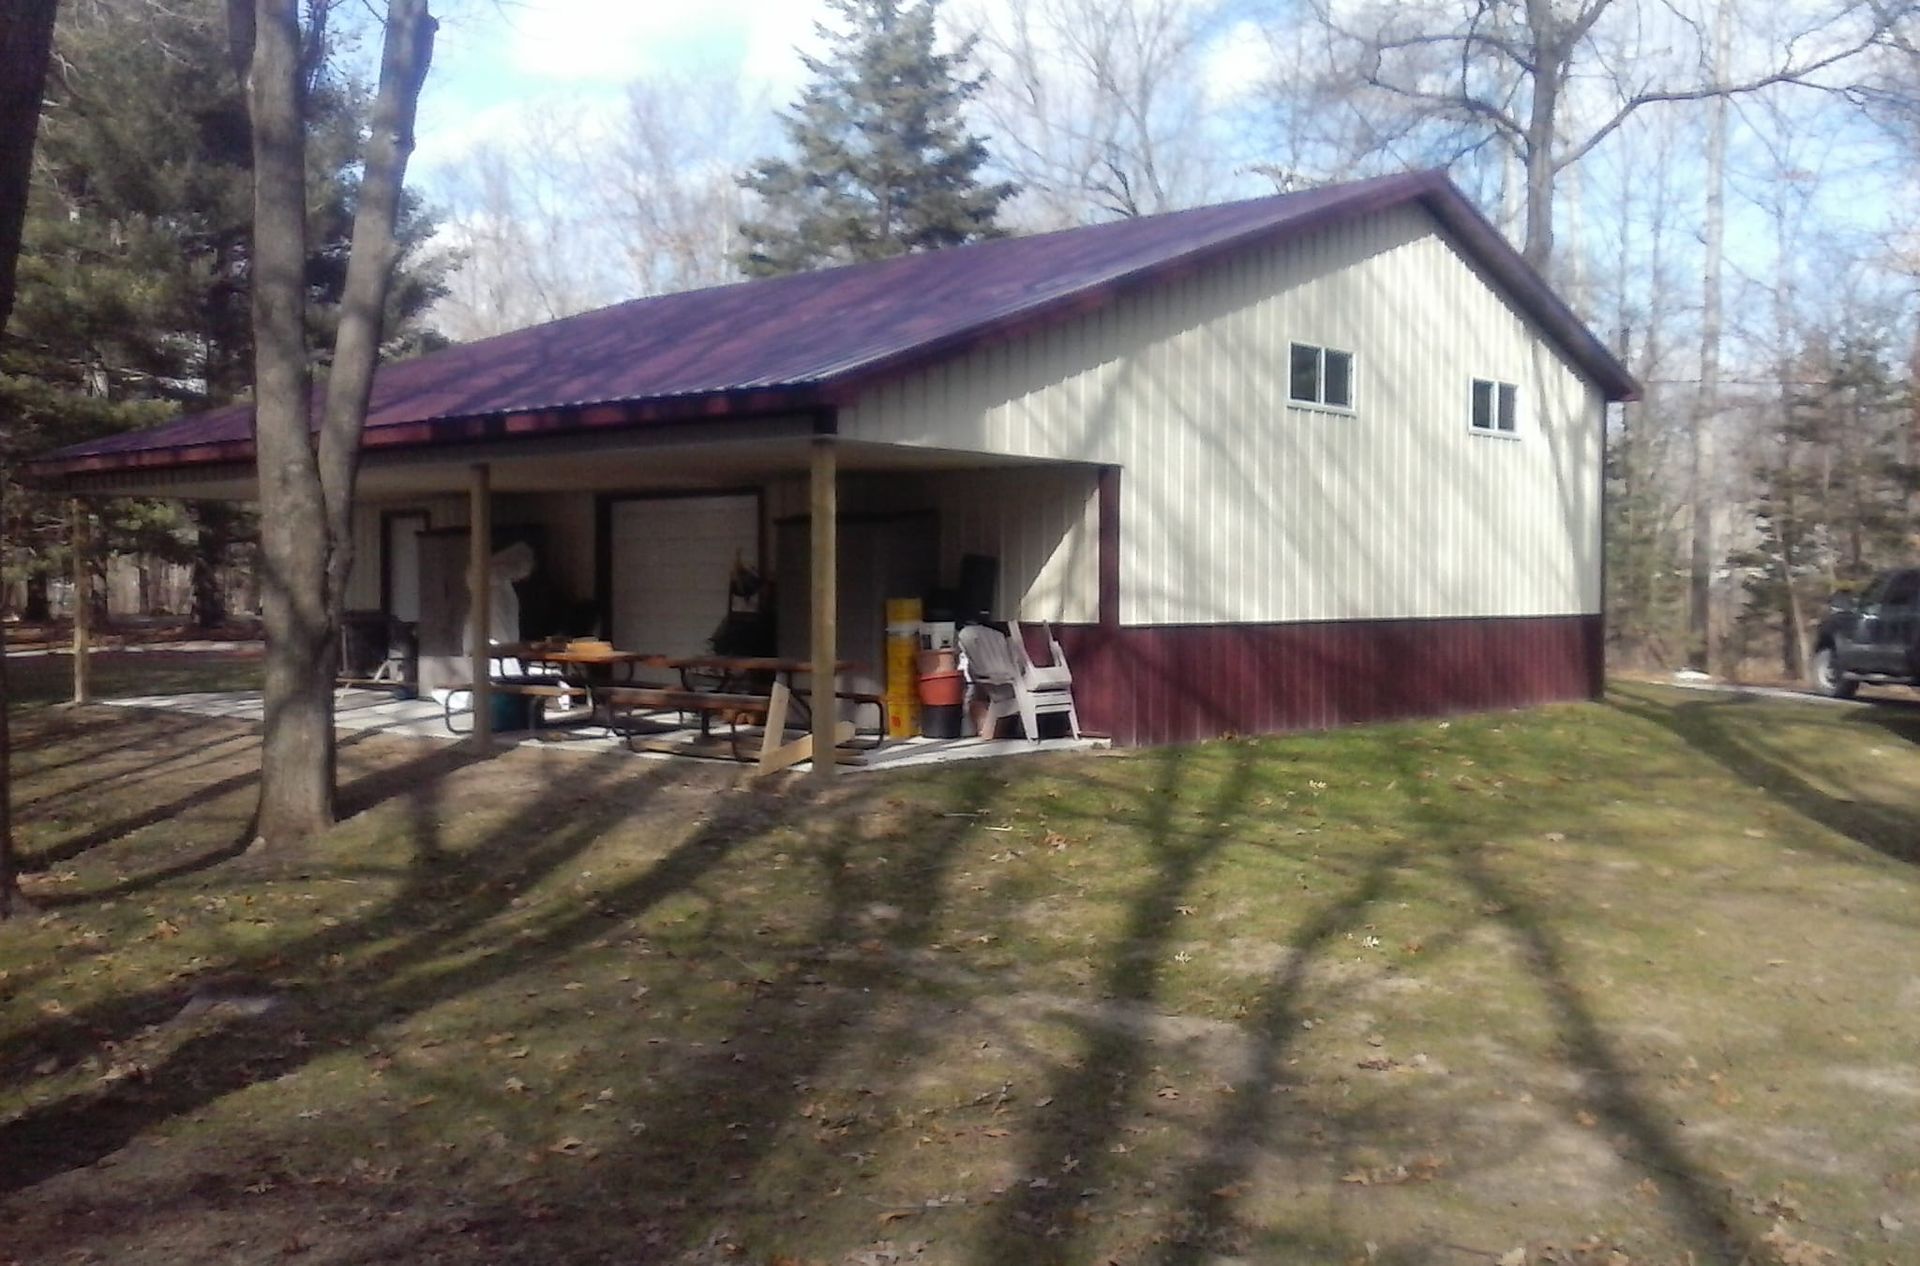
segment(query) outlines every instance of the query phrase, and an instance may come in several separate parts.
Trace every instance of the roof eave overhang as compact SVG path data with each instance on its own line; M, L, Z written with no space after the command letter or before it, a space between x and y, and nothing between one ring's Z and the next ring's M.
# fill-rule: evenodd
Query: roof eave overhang
M734 421L797 413L813 414L816 431L834 428L832 394L815 384L796 384L473 416L440 418L369 428L362 437L363 454L401 453L455 444L603 433L671 422ZM252 438L85 455L23 464L20 474L30 484L57 489L74 477L114 472L211 467L254 462L254 442Z
M1444 177L1421 195L1421 201L1466 252L1492 272L1496 280L1522 302L1522 307L1543 330L1596 385L1610 403L1637 401L1643 396L1641 384L1555 290L1482 213Z

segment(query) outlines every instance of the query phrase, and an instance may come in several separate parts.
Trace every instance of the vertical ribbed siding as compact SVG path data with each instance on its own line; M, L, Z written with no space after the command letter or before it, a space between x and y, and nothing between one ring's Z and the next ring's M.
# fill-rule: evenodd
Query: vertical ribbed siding
M353 559L345 589L344 604L347 610L378 610L381 605L381 515L383 507L363 503L353 506L351 528Z
M1153 288L1086 319L980 352L877 390L841 415L847 438L1120 465L1127 471L1121 523L1121 620L1130 625L1536 615L1598 610L1601 398L1438 234L1424 211L1409 208L1337 226L1317 237ZM1286 347L1295 340L1355 352L1356 410L1350 415L1286 404ZM1470 381L1477 376L1519 385L1523 436L1516 441L1468 431Z
M1598 614L1507 618L1355 621L1284 625L1198 625L1104 630L1090 625L1056 629L1074 672L1077 706L1084 726L1128 745L1198 741L1227 735L1280 732L1593 697L1599 687L1590 672L1603 635Z

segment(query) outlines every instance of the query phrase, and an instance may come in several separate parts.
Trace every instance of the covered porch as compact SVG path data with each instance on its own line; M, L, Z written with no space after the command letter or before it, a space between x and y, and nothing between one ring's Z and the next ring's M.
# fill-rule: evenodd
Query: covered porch
M345 594L350 623L405 629L418 641L407 683L419 700L343 693L341 724L376 720L403 733L446 730L435 691L472 689L473 743L492 743L496 710L488 696L503 667L491 649L482 656L464 635L469 612L493 607L494 558L511 545L532 554L533 568L513 586L520 617L511 641L590 639L664 661L704 654L738 602L728 582L744 569L761 582L752 601L769 653L796 668L785 680L804 696L818 695L813 682L830 681L839 706L796 709L807 733L779 736L845 752L843 722L875 730L874 700L886 693L886 600L933 597L971 586L963 601L995 618L1087 627L1101 619L1101 467L840 439L817 415L668 423L601 433L503 435L366 453L354 518L354 566ZM237 462L106 473L73 479L90 492L249 499L253 472ZM975 741L903 742L896 734L858 758L874 768L929 759ZM982 754L1083 745L1049 736L974 744ZM633 685L674 687L672 669L639 663L630 670ZM245 709L244 700L204 702L204 707ZM816 761L815 774L830 777L836 761ZM657 726L674 740L672 716Z

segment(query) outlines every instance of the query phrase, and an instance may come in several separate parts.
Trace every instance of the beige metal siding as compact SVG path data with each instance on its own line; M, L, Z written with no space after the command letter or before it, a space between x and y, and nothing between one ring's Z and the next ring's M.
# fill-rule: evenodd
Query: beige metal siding
M1308 241L1246 257L1131 297L1088 318L986 350L875 390L842 415L841 432L852 439L1122 465L1121 614L1124 623L1147 624L1589 613L1599 609L1601 398L1439 234L1424 210L1408 208L1338 226ZM1287 348L1294 340L1354 352L1355 409L1349 415L1287 404ZM1470 383L1475 376L1512 382L1520 388L1521 438L1506 439L1469 432ZM1091 586L1092 550L1083 559Z
M963 554L987 554L999 560L995 613L1030 621L1093 622L1098 616L1098 529L1096 472L1086 467L1034 466L842 476L839 499L842 514L881 514L933 510L939 521L941 581L954 583ZM767 486L767 513L773 520L807 513L807 481L789 478Z

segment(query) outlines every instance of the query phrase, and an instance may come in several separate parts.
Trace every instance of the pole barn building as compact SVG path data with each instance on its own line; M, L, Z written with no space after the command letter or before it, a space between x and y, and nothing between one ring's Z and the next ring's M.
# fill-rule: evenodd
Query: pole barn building
M729 566L743 559L776 581L782 654L809 655L810 548L831 541L841 657L880 663L884 598L954 584L963 559L991 558L993 615L1053 624L1070 657L1082 724L1124 743L1157 743L1594 696L1602 676L1602 457L1606 404L1635 398L1633 378L1442 174L1418 173L631 302L383 367L377 376L365 439L348 606L409 618L432 587L466 583L435 568L433 542L478 518L536 545L547 597L621 646L695 654L726 608ZM237 406L66 450L36 464L37 476L78 493L251 499L251 409ZM812 507L835 506L823 535Z

